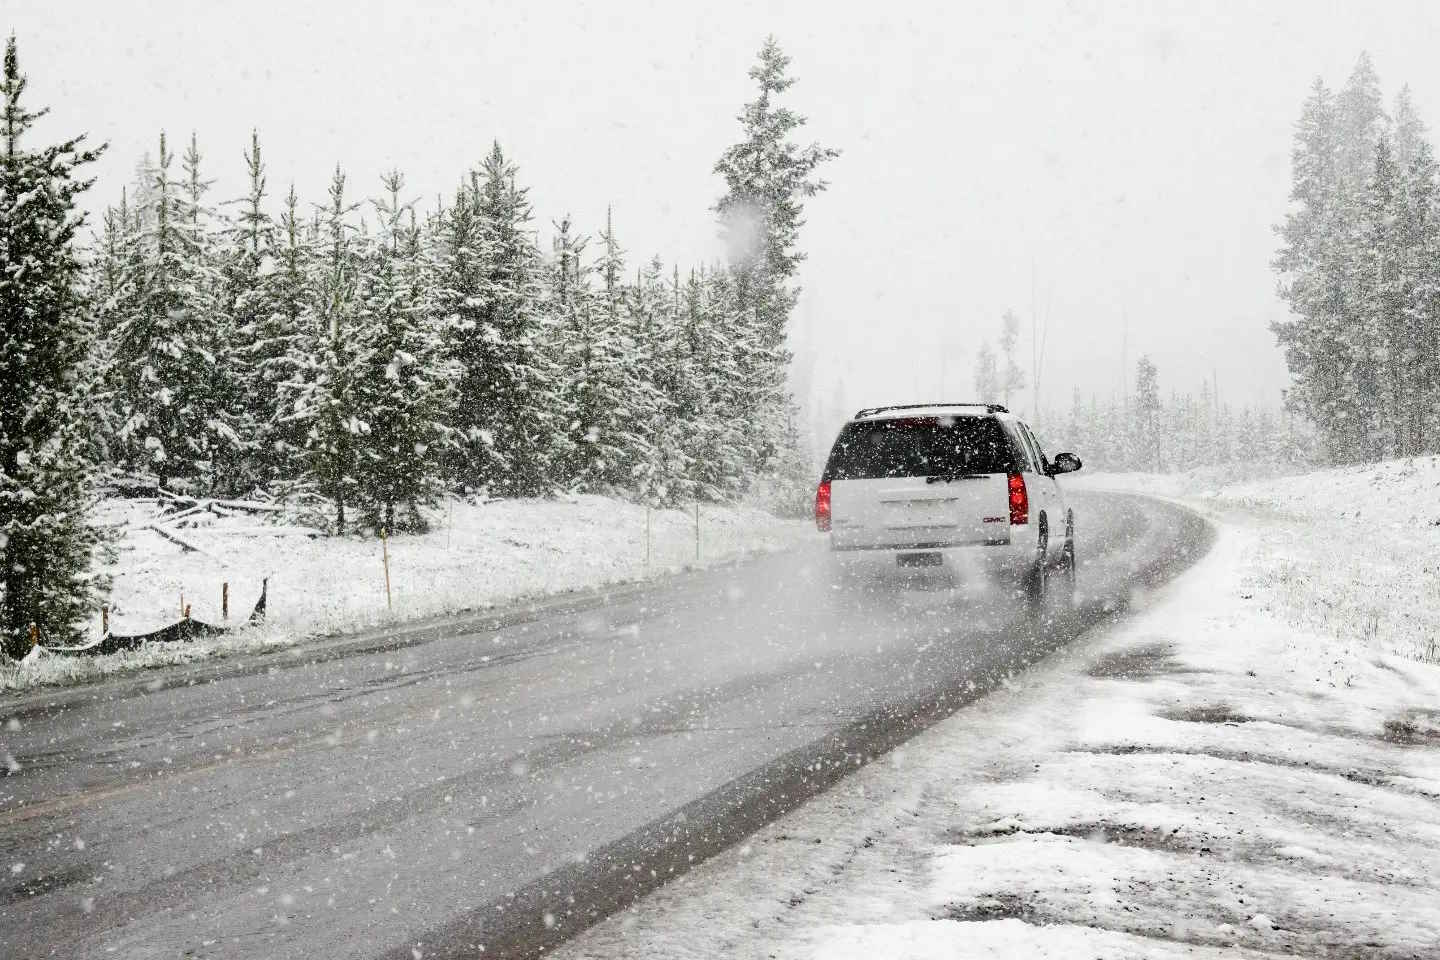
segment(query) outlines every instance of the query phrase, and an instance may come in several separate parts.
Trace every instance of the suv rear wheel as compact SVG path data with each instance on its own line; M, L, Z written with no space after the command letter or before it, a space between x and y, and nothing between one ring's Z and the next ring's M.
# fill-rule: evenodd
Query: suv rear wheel
M1072 606L1075 598L1077 575L1077 564L1073 513L1067 512L1066 533L1059 564L1053 576L1056 582L1053 586L1056 601L1064 607Z
M1041 514L1038 520L1038 531L1036 553L1032 566L1024 575L1022 582L1022 592L1031 609L1038 612L1044 606L1049 590L1050 571L1047 563L1048 543L1048 520L1045 514Z

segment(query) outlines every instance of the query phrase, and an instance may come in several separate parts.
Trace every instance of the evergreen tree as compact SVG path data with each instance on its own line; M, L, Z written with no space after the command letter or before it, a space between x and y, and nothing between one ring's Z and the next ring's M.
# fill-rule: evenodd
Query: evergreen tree
M130 468L153 471L160 487L211 488L216 484L214 457L234 447L236 434L223 418L223 390L219 390L213 328L214 279L206 246L202 209L195 194L198 178L188 185L171 177L172 155L162 132L158 160L148 172L147 204L137 212L141 228L133 246L134 293L128 302L109 316L115 397L122 462Z
M280 477L285 466L275 429L279 418L279 386L290 374L289 354L295 346L292 316L280 308L276 298L277 272L277 236L274 222L264 208L267 181L257 133L252 131L250 148L245 155L248 184L247 194L236 202L241 212L228 233L221 269L223 332L225 341L216 352L224 359L227 412L241 439L237 445L239 458L227 473L232 490L253 482L271 483Z
M448 419L453 442L447 453L446 477L451 486L462 490L478 481L493 467L493 435L487 432L489 421L478 406L490 376L492 357L487 338L487 307L492 297L489 268L490 253L479 211L478 178L472 177L470 185L460 185L452 205L438 214L436 243L435 308L440 318L442 340L448 361L458 370L457 399Z
M805 118L776 101L795 81L786 73L789 62L772 36L762 46L757 64L748 72L759 88L756 99L746 104L739 116L743 137L723 153L714 170L725 180L726 191L716 205L734 284L735 313L753 339L754 355L741 359L754 402L744 413L756 435L763 438L758 449L761 466L780 441L786 407L785 372L790 358L785 343L789 317L800 292L790 284L805 254L798 248L804 201L826 188L826 183L815 175L821 164L838 156L839 151L814 144L802 147L789 139L805 122Z
M1375 146L1384 128L1386 120L1379 80L1368 53L1362 52L1336 102L1336 117L1338 141L1337 170L1342 191L1353 195L1363 191L1373 172Z
M539 258L529 226L532 217L526 189L515 186L516 169L505 157L497 141L484 161L474 188L476 211L486 255L482 274L488 294L478 310L478 328L469 349L461 359L460 432L471 450L471 483L488 485L494 492L509 496L535 496L549 491L550 456L555 445L554 375L544 353L543 319L539 313Z
M3 95L4 152L0 159L0 380L6 387L0 394L0 577L0 651L15 659L29 651L31 626L46 644L75 642L83 616L97 605L107 583L91 570L104 536L87 515L96 465L91 461L93 419L86 357L95 335L82 287L83 269L74 238L85 220L76 199L90 184L79 172L101 152L84 147L84 136L32 150L23 141L42 111L29 111L22 101L28 79L20 72L16 40L12 35L6 43L0 91Z
M1364 460L1376 460L1397 454L1398 399L1403 392L1403 361L1405 282L1402 272L1401 234L1397 206L1401 195L1388 135L1382 134L1376 144L1373 175L1366 187L1358 218L1358 243L1351 256L1355 266L1355 311L1342 329L1342 341L1348 353L1346 385L1346 414L1358 429L1350 453Z
M678 291L664 284L662 263L656 257L637 272L635 284L631 289L628 333L629 355L635 374L629 412L643 439L643 454L632 471L632 484L640 498L658 505L692 499L694 491L687 477L685 434L688 427L677 415L682 373L679 364L674 319L679 307Z
M1136 454L1139 460L1137 464L1141 469L1164 471L1165 465L1160 453L1161 400L1159 392L1157 368L1148 356L1142 355L1137 362L1136 389L1133 407Z
M1305 105L1295 137L1292 207L1280 229L1283 244L1274 262L1292 316L1274 327L1295 381L1286 403L1315 424L1331 458L1343 461L1415 454L1436 448L1437 293L1440 289L1440 241L1437 237L1434 156L1407 87L1396 97L1393 124L1387 129L1377 78L1367 57L1362 56L1340 96L1332 100L1319 80Z
M381 178L387 195L374 203L380 219L380 234L363 265L357 292L356 338L362 343L355 381L355 408L363 427L358 434L356 467L357 493L365 505L367 522L372 528L423 530L426 524L420 508L434 504L441 490L442 451L449 437L444 419L451 405L455 370L444 359L433 295L433 271L423 251L412 203L402 203L403 177L394 170Z
M272 252L268 258L263 252L256 266L257 335L247 343L252 353L246 358L263 387L251 396L251 408L257 418L268 416L268 422L259 423L260 454L257 466L262 477L284 488L304 473L305 424L293 406L312 360L311 352L322 340L312 280L315 275L315 243L299 217L298 200L293 183L287 194L278 232L268 231Z
M692 274L683 292L680 338L685 358L684 391L679 398L679 415L688 426L685 450L691 482L696 495L709 499L720 499L738 493L744 480L750 442L741 413L745 406L741 398L742 384L728 321L733 317L727 308L722 272Z
M1395 136L1400 193L1397 204L1401 271L1404 278L1403 305L1404 319L1396 328L1398 358L1404 372L1398 396L1398 453L1411 457L1440 447L1440 205L1436 187L1436 161L1425 128L1404 96L1397 104Z
M292 361L295 378L282 384L282 402L288 423L304 435L304 450L300 457L306 481L333 505L335 532L343 534L348 527L347 507L355 503L358 484L355 467L357 443L368 427L358 416L356 399L358 371L365 365L364 345L357 336L357 272L364 259L363 239L357 240L348 218L359 205L345 200L345 175L337 165L329 189L329 203L320 213L317 232L324 242L324 254L315 258L310 285L313 292L299 323L304 335L297 339Z
M1343 404L1343 368L1337 340L1343 321L1344 284L1341 269L1344 251L1337 233L1342 221L1339 196L1338 131L1334 100L1321 79L1316 79L1297 126L1292 153L1292 208L1279 230L1283 245L1272 264L1281 277L1281 294L1290 304L1292 317L1272 325L1296 383L1290 400L1327 431L1332 448L1338 452L1348 444L1348 429L1339 415Z
M977 397L975 402L988 403L994 402L1001 394L1001 378L995 352L989 341L982 341L977 351L974 375L974 384Z
M587 239L572 234L568 216L558 226L550 269L550 309L555 323L556 359L560 371L559 404L567 423L557 453L558 478L574 489L609 492L628 488L629 467L637 458L637 438L629 408L633 398L630 365L622 337L617 286L610 286L605 297L598 297L590 284L595 269L582 261ZM620 252L612 234L607 214L607 228L602 237L606 252L601 261L610 284L618 283Z
M1026 387L1025 376L1017 361L1016 356L1019 333L1019 319L1011 310L1006 310L1002 318L1002 330L1000 338L1001 355L1003 366L1000 375L1000 393L1006 406L1010 407L1011 399Z
M600 236L602 251L595 268L603 283L591 326L596 377L595 390L585 416L587 430L601 448L594 477L610 490L635 490L656 457L651 445L654 418L659 407L651 379L650 359L643 355L639 333L644 323L636 318L641 302L624 287L624 252L615 235L611 211L607 209L606 227ZM653 483L640 494L655 502Z

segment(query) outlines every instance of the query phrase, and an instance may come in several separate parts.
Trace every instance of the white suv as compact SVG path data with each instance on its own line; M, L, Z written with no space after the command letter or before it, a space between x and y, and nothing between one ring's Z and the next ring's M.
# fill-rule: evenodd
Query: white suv
M932 404L861 409L840 432L829 457L816 495L815 514L818 528L829 533L832 551L894 557L897 566L941 566L950 552L962 551L994 572L1014 575L1032 600L1042 600L1052 586L1073 595L1075 571L1075 521L1056 476L1080 469L1081 461L1069 452L1048 460L1028 427L999 404Z

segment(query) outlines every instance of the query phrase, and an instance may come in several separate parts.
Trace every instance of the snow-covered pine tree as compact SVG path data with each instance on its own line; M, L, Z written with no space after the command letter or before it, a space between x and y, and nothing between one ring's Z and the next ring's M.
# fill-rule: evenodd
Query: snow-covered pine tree
M568 216L557 225L553 256L548 266L548 311L551 317L555 359L558 367L559 408L563 413L566 425L556 456L557 477L572 489L602 492L630 491L630 466L640 460L644 447L632 411L636 399L633 372L636 361L619 318L622 303L617 286L608 286L605 295L597 295L590 280L597 270L583 260L588 238L574 234ZM619 250L610 228L607 213L607 228L602 237L605 253L599 261L610 284L616 283L621 266Z
M196 298L191 307L203 351L209 354L211 370L206 403L211 415L206 424L210 457L207 469L202 466L204 487L218 493L231 494L243 491L253 480L249 462L254 444L242 406L243 394L242 374L237 368L235 331L224 282L222 240L228 232L227 225L205 198L214 181L201 177L202 157L194 131L181 161L184 187L186 219L180 230L188 235L189 262L186 270L194 279Z
M119 205L106 207L102 229L91 264L91 273L88 291L97 334L91 347L91 355L96 372L97 460L109 468L121 463L124 444L118 439L121 427L120 406L115 392L116 378L112 376L114 340L112 333L115 326L133 311L137 280L140 275L138 249L139 228L128 201L128 188L122 188Z
M634 335L636 324L633 318L635 303L624 286L624 252L615 235L612 212L607 209L606 224L600 235L600 254L589 273L599 277L600 288L587 298L578 318L583 331L577 344L586 354L587 381L576 413L585 446L585 487L594 490L637 492L636 476L651 459L649 415L655 410L651 388L646 386L649 375Z
M113 395L117 404L122 463L132 470L151 471L162 488L212 489L215 483L214 457L233 446L236 436L224 417L223 390L218 390L213 317L215 279L204 236L203 212L190 200L190 188L170 175L173 156L162 132L158 161L150 170L146 206L137 212L142 227L136 243L134 294L123 310L110 316Z
M826 183L815 175L821 164L837 156L839 151L814 144L802 147L789 139L805 122L805 117L775 102L795 81L787 75L788 59L771 36L760 50L759 61L748 73L759 87L757 98L745 105L739 116L743 139L725 150L714 169L725 180L726 192L716 204L734 283L735 315L752 328L759 368L746 371L760 406L748 412L751 429L764 438L758 447L762 458L777 447L784 422L786 369L789 358L785 346L789 317L799 294L790 284L805 255L798 246L804 201L826 188Z
M1162 408L1159 390L1157 367L1147 355L1142 355L1137 362L1136 388L1133 406L1136 462L1134 468L1149 470L1166 470L1160 448L1160 429Z
M261 324L260 334L277 343L258 350L256 366L274 390L269 402L270 420L262 425L261 478L267 477L283 494L305 481L306 418L295 409L322 338L312 282L315 277L315 239L299 216L298 198L292 183L285 199L285 208L279 223L279 236L273 241L273 268L262 255L258 267L263 292L262 299L270 311L267 321ZM286 345L283 353L276 355L271 352L280 341Z
M472 187L484 258L481 276L486 295L476 308L476 327L462 353L458 427L471 455L466 483L509 496L536 496L552 488L550 460L556 431L564 428L556 419L554 373L546 358L539 302L539 256L530 227L531 213L527 189L516 186L516 171L496 142L483 162Z
M445 481L458 492L478 484L478 477L492 469L493 449L485 420L475 404L489 375L485 307L492 295L487 265L489 257L478 205L478 177L472 176L469 183L459 185L453 204L439 214L435 242L436 269L435 306L441 321L441 334L447 360L459 371L456 402L449 414L449 427L454 442L446 454Z
M1349 352L1347 374L1347 418L1357 425L1352 452L1355 457L1369 461L1398 455L1397 427L1402 421L1400 410L1404 388L1406 278L1401 274L1404 265L1403 228L1400 219L1401 188L1388 134L1382 133L1376 143L1373 174L1362 197L1351 259L1354 276L1354 312L1342 331L1342 340Z
M693 301L699 308L687 323L695 338L708 409L695 438L698 447L692 457L692 467L703 486L714 487L717 498L741 492L751 479L751 465L760 459L758 438L747 418L754 405L749 372L756 365L752 357L759 352L752 327L741 321L733 277L729 271L718 266L702 273Z
M1402 89L1395 106L1395 149L1400 188L1398 216L1403 260L1401 271L1405 279L1404 306L1405 321L1401 328L1400 359L1405 373L1399 401L1399 454L1411 456L1440 449L1440 210L1435 156L1424 125L1415 110L1407 87Z
M1001 366L999 374L999 391L1003 403L1008 407L1026 386L1026 377L1017 360L1017 352L1020 324L1018 316L1011 310L1007 309L1002 316L1001 331L999 342L1000 346Z
M226 372L233 389L226 405L240 436L244 457L235 470L234 486L242 486L244 481L264 483L274 479L277 472L270 432L277 404L276 382L284 368L283 358L289 345L283 333L275 338L269 332L273 311L268 297L267 278L274 272L275 227L264 206L266 191L265 170L257 132L252 130L250 149L244 154L248 182L245 196L233 202L240 210L227 232L220 258L221 303L224 309Z
M999 367L994 349L988 340L983 340L977 349L974 376L974 388L976 392L976 402L987 403L995 402L1001 395L1002 385Z
M687 479L684 439L688 427L677 416L675 395L679 392L680 377L673 343L675 296L663 280L663 266L657 256L637 271L634 284L628 291L629 302L627 336L629 342L634 384L628 408L632 419L643 440L643 452L632 468L631 486L643 501L659 505L692 500L694 493Z
M737 492L745 473L747 444L739 420L725 411L733 402L733 388L739 381L724 332L716 322L715 305L708 300L708 276L692 271L680 292L673 347L676 381L674 397L676 419L686 426L681 444L690 494L706 500L724 499Z
M0 610L0 652L17 659L29 651L31 625L46 644L76 641L81 621L97 605L107 583L93 568L104 535L88 516L96 467L91 457L94 422L86 357L94 338L93 324L82 289L83 269L74 238L85 220L76 197L91 185L80 171L100 153L85 146L83 136L33 149L24 140L42 111L28 111L23 101L27 80L19 68L17 42L12 35L6 42L2 77L4 150L0 158L0 382L6 385L0 396Z
M333 505L335 533L345 534L348 525L347 506L353 506L357 492L355 469L356 445L367 428L356 412L356 377L366 360L356 329L358 264L364 260L363 238L356 239L349 217L359 205L347 201L345 193L346 176L337 164L329 189L329 203L317 213L316 241L323 244L323 252L312 260L311 293L300 322L303 335L297 338L292 364L295 379L282 383L282 406L286 422L304 434L304 449L300 456L304 481Z
M588 379L592 354L585 324L581 318L588 309L588 276L581 258L588 238L574 234L571 218L566 214L555 226L556 233L552 240L552 255L544 266L546 293L544 306L551 336L549 350L557 372L557 393L556 410L565 426L557 432L552 457L552 474L557 483L578 490L577 481L584 468L586 439L578 413L589 386Z
M402 202L403 175L393 170L381 177L386 196L373 202L379 219L379 234L362 265L357 292L356 338L361 342L355 385L355 408L365 427L356 437L357 492L369 527L385 530L422 530L427 526L421 507L433 505L442 490L443 453L450 431L444 421L453 403L455 368L445 360L434 296L434 271L423 248L412 202Z
M1339 122L1335 98L1318 77L1303 107L1293 142L1291 208L1278 230L1283 244L1271 264L1280 277L1280 292L1290 305L1292 317L1272 325L1294 380L1289 402L1318 425L1333 456L1341 459L1354 442L1353 425L1347 415L1346 373L1349 362L1340 340L1348 316L1344 308L1349 293L1345 236L1346 202L1341 191Z
M1337 173L1342 191L1353 195L1363 191L1373 175L1375 147L1387 121L1379 79L1368 53L1362 52L1335 103L1337 131Z

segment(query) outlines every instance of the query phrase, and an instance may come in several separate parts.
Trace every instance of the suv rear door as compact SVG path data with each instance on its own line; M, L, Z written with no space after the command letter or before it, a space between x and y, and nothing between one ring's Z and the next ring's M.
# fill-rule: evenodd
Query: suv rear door
M832 545L838 549L922 549L1009 542L1008 475L1016 466L1010 440L994 416L924 416L853 421L842 430L827 464L824 478L831 482Z
M1065 505L1060 486L1050 472L1051 465L1033 430L1025 422L1015 421L1016 425L1024 437L1028 447L1033 451L1034 473L1026 475L1027 487L1031 492L1033 513L1037 515L1042 511L1047 514L1052 545L1058 545L1057 536L1063 536Z

